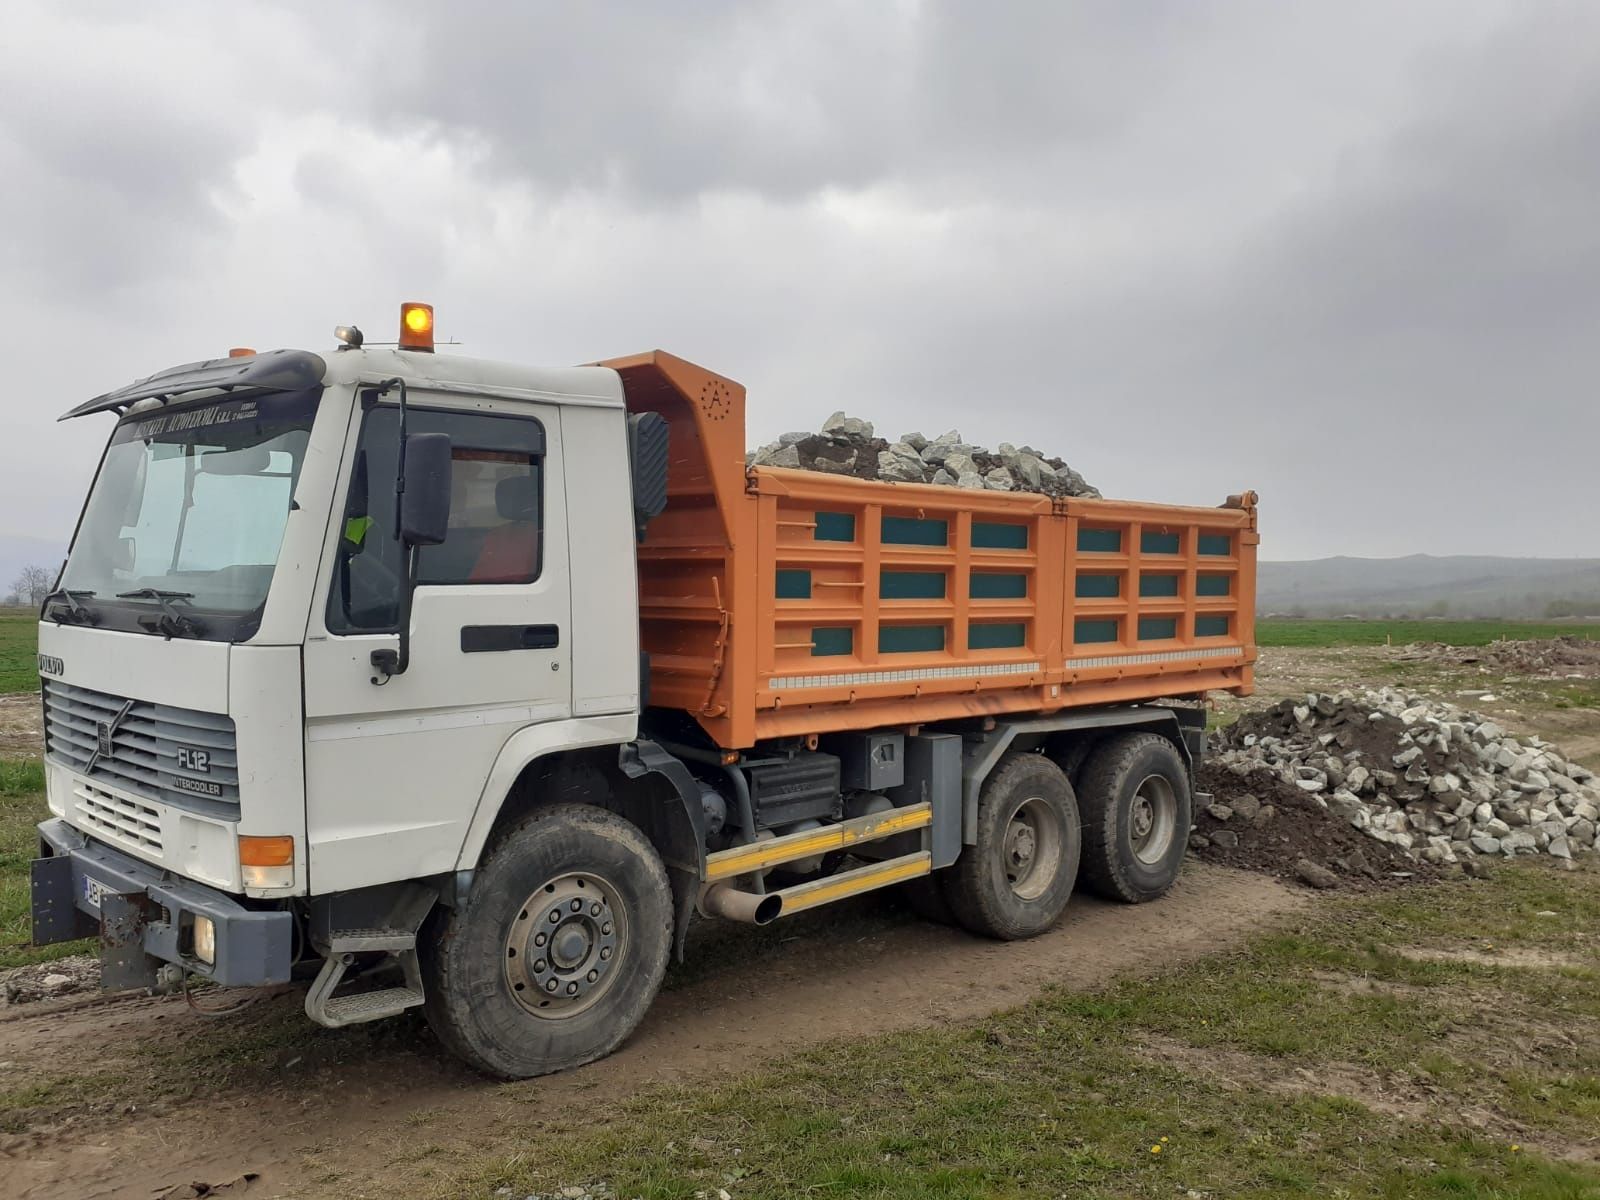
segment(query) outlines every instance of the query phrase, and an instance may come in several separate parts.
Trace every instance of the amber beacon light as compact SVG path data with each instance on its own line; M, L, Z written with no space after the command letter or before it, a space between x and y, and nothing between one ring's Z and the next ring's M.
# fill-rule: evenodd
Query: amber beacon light
M400 337L398 345L402 349L430 352L434 351L434 314L432 305L412 302L402 304Z

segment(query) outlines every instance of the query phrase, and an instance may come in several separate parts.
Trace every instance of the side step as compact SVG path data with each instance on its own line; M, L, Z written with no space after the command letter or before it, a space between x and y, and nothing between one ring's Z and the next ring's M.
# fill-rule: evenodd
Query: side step
M401 929L369 929L337 930L331 935L322 967L306 996L305 1009L308 1017L319 1025L336 1028L392 1016L423 1003L424 993L415 947L415 934ZM405 985L338 996L334 994L357 953L382 952L391 955L402 967Z
M932 821L932 804L924 802L891 809L820 828L773 838L713 853L706 858L706 882L714 883L754 871L928 827ZM845 876L834 876L829 881L837 881Z

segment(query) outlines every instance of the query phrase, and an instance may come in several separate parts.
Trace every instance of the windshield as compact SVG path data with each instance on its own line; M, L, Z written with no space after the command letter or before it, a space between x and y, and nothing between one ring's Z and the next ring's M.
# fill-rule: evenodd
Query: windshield
M60 587L112 627L238 641L253 634L268 592L321 388L182 405L125 417L116 428L86 506Z

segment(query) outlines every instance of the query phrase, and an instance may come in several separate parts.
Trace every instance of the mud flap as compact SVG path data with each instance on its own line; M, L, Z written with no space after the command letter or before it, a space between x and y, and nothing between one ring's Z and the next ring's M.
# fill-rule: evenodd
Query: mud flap
M92 919L77 909L71 857L62 855L33 859L30 868L32 935L33 945L40 946L57 944L94 936L97 931Z
M118 990L155 987L160 961L144 951L147 897L143 894L106 892L101 895L101 985L103 990Z

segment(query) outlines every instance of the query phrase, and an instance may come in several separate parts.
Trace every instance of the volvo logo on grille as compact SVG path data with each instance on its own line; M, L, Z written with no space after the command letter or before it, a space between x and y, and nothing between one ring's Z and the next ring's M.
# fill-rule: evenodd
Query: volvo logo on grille
M113 750L113 741L114 727L112 721L102 721L97 724L97 754L102 755L110 755Z
M83 770L86 775L92 774L100 758L114 756L114 736L122 722L135 704L131 699L124 702L119 710L110 720L98 722L96 728L96 749Z

